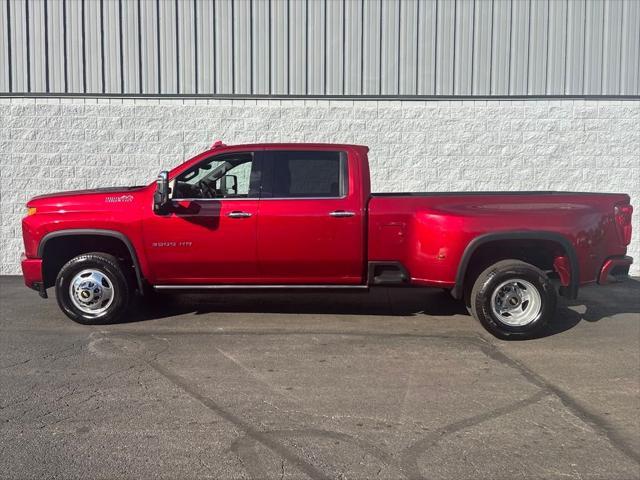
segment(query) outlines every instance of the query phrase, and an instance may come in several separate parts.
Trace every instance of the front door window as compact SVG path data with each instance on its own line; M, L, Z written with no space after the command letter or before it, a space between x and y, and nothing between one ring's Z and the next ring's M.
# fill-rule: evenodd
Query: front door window
M252 190L253 153L237 153L213 157L207 161L201 163L181 174L175 179L173 199L212 199L235 198L257 198L258 185Z

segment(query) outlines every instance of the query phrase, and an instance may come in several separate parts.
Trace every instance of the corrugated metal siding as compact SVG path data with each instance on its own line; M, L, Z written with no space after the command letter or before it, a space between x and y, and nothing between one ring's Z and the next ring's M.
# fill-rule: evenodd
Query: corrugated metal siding
M511 0L495 0L493 3L493 21L492 44L491 67L491 92L509 92L509 85L511 53L511 27L512 9Z
M640 94L640 0L174 0L0 0L0 93L151 94L338 95L636 95Z

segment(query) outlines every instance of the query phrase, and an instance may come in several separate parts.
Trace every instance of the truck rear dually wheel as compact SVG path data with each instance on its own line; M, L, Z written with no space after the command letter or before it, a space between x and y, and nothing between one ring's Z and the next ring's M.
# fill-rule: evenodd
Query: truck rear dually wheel
M557 300L557 295L554 287L544 272L533 265L517 260L502 260L484 270L477 278L471 291L470 300L471 313L494 336L504 339L524 339L536 336L554 316Z
M73 258L62 267L56 279L56 296L59 307L70 319L82 324L103 324L115 322L127 309L129 304L130 288L121 266L114 256L103 253L86 253Z

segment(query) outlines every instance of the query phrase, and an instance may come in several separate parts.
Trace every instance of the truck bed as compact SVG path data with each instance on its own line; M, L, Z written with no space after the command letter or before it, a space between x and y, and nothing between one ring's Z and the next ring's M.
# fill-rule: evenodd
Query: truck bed
M437 282L453 283L465 249L473 239L489 233L502 236L512 233L517 236L529 233L543 232L545 236L554 235L561 241L570 243L582 261L579 276L580 283L592 282L608 256L625 255L626 250L615 227L614 216L615 205L629 204L629 196L625 194L580 192L536 191L476 192L430 192L372 193L368 201L369 223L369 260L384 261L393 253L408 270L415 283L431 285Z

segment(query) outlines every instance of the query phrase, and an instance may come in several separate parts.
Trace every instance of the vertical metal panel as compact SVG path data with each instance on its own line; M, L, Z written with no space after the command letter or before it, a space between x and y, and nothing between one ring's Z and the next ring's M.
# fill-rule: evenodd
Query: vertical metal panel
M85 67L84 25L83 15L84 11L84 6L81 2L75 1L65 1L66 13L66 26L67 36L66 40L67 60L67 91L73 93L82 93L86 92L85 79L86 65Z
M545 93L546 88L548 40L547 39L548 17L548 0L536 0L531 2L530 6L529 33L529 48L527 82L527 93L533 95L540 95Z
M0 61L9 67L0 72L0 93L152 94L399 95L637 95L640 91L640 0L5 0L0 7Z
M31 54L29 60L31 76L30 77L30 90L36 92L46 92L48 75L46 62L48 57L46 56L47 44L45 34L45 21L44 23L46 3L35 0L27 0L30 14L28 19L30 38L29 38Z
M380 94L380 59L381 37L381 3L377 1L369 1L364 1L363 18L363 82L362 93L366 95L376 95Z
M487 95L491 93L492 60L493 18L493 2L476 2L475 6L474 23L473 52L473 94Z
M140 4L141 51L142 93L149 94L160 93L159 86L158 39L158 15L157 8L158 2L146 0L139 0Z
M496 95L509 95L510 52L511 36L511 0L495 0L493 11L492 53L491 66L491 94Z
M343 94L344 39L344 4L346 0L331 0L326 3L326 47L327 51L326 60L326 94L331 95L338 95Z
M139 68L140 60L140 50L138 20L138 3L133 1L124 1L120 0L120 4L122 20L122 34L121 38L122 46L122 64L123 76L122 80L123 88L123 93L131 94L140 92L140 77L141 73Z
M417 48L418 64L417 93L420 95L433 95L436 91L436 48L438 31L437 30L437 14L438 6L436 0L419 0L418 5L418 37Z
M87 93L103 93L103 45L101 33L101 18L102 1L84 1L85 14L84 18L85 38L85 58L86 80L86 89Z
M435 69L436 75L435 95L453 95L454 46L455 30L455 19L456 3L452 1L448 2L438 2L437 7L436 22L437 20L436 65Z
M529 28L530 0L519 0L512 3L511 43L509 93L514 95L527 93L529 54Z
M10 91L10 64L11 66L9 45L10 41L9 36L9 31L10 25L8 15L9 2L7 1L0 5L0 63L3 67L0 71L0 91Z
M122 90L121 53L120 10L118 0L104 0L103 11L103 31L104 61L103 63L105 83L104 89L105 93L120 93Z
M52 92L65 92L65 66L64 29L64 5L62 1L48 3L47 22L47 38L49 58L48 64L49 86Z
M177 53L176 6L175 1L167 0L163 0L158 3L159 13L159 37L160 47L159 51L160 71L160 88L163 93L174 94L178 92L177 83L178 79L177 70Z
M582 94L584 89L584 50L585 28L586 6L585 0L569 0L567 8L567 20L566 33L567 41L565 84L564 94Z
M548 24L548 46L546 90L547 95L556 92L564 92L565 70L565 62L567 50L567 1L553 1L549 3Z
M216 51L216 63L215 67L216 75L216 93L228 94L233 92L234 75L233 74L233 39L232 4L231 0L216 0L215 5L215 18L214 16L216 37L215 45Z
M270 77L270 31L269 15L271 0L251 0L252 5L253 47L253 93L258 94L267 94L271 93Z
M234 50L235 54L234 65L234 70L235 88L234 93L243 94L250 94L251 92L251 37L250 33L251 23L251 6L249 1L243 1L241 2L236 2L234 8Z
M400 43L398 72L399 76L399 94L404 95L415 95L417 92L417 69L418 61L417 57L418 17L418 0L406 0L401 4L400 17Z
M198 46L196 57L197 67L197 91L200 93L215 93L215 36L214 11L214 3L208 0L197 0L196 5L195 17L196 43Z
M178 48L179 55L177 60L179 93L190 94L196 93L196 60L195 19L195 2L191 0L176 1L177 7Z
M9 0L9 7L10 11L9 18L11 25L10 39L11 47L11 66L10 64L13 91L20 92L26 92L30 91L28 79L30 74L28 58L27 32L28 28L26 17L27 4L20 0Z
M614 94L618 92L620 87L621 61L622 22L623 4L621 0L609 0L604 6L603 56L602 94Z
M345 72L344 89L344 93L348 95L356 95L361 94L362 81L363 49L362 44L363 32L362 25L364 4L363 0L358 1L354 0L345 0L344 9L345 40L344 53L344 66Z
M588 94L600 94L602 90L603 42L604 3L600 2L588 1L586 4L586 10L584 52L585 57L584 66L584 86L583 93Z
M291 94L304 95L306 91L306 17L307 13L306 6L306 2L300 1L289 1L289 8L289 89Z
M308 73L307 80L308 89L307 93L312 94L321 95L325 93L324 89L325 85L326 65L325 22L326 4L326 0L310 0L307 4L307 39L308 39L306 56L308 64L307 69Z
M623 6L623 13L621 57L621 65L620 94L631 95L640 95L640 2L633 0L625 0Z
M287 94L289 89L288 84L288 28L289 24L288 11L288 3L284 0L280 0L271 2L270 28L271 60L271 79L272 93L277 94Z
M402 3L391 0L381 0L381 34L380 57L380 90L383 95L396 95L399 91L399 77L398 73L399 59L400 21L400 10Z
M455 13L455 32L454 63L453 67L454 79L454 94L469 95L472 93L472 87L474 71L474 14L475 2L470 2L466 0L456 0Z

